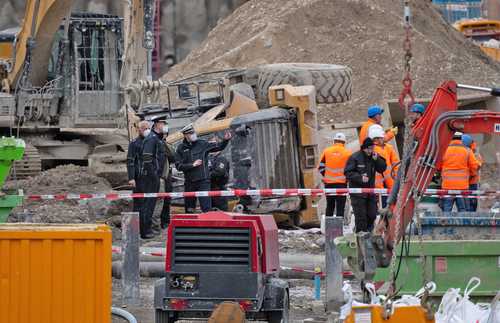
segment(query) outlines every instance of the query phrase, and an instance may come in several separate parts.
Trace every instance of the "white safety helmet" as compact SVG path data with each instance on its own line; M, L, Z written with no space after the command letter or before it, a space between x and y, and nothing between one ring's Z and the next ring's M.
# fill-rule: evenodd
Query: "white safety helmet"
M456 132L455 132L453 136L456 137L460 137L464 134L463 133L458 131Z
M385 134L385 132L381 126L377 124L370 126L368 133L368 137L372 139L379 138L384 138Z
M337 141L341 141L345 143L346 141L346 137L344 133L343 133L340 132L335 134L333 140Z

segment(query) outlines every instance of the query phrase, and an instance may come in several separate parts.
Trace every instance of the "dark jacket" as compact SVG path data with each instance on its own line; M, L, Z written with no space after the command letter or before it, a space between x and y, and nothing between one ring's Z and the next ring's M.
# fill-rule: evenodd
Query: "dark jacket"
M202 139L199 139L192 143L184 139L182 143L177 148L177 155L176 168L184 173L184 178L186 182L193 182L210 179L210 175L208 163L208 153L224 150L229 141L225 140L219 143L212 143ZM202 160L202 165L194 167L193 164L197 159Z
M377 172L382 174L387 168L384 158L378 156L377 160L375 160L371 157L367 156L363 151L358 151L350 156L344 169L344 173L348 181L350 188L375 188L375 177ZM364 173L370 180L366 183L362 183L362 177Z
M127 155L127 166L128 180L137 180L141 173L143 161L142 152L144 137L139 136L129 143Z
M143 176L155 176L162 177L164 173L164 169L167 159L167 150L165 142L163 140L163 135L159 134L152 130L150 134L144 139L142 157L143 155Z
M223 188L228 183L230 166L229 162L224 156L220 155L213 155L209 157L209 165L210 177L212 188Z

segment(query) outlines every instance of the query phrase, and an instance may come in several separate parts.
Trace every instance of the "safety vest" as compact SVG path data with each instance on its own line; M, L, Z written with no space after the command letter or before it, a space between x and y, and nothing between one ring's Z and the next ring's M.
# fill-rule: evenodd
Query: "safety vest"
M394 185L394 180L399 168L399 158L394 147L390 144L384 144L385 157L385 161L387 165L387 168L384 173L384 183L386 188L390 191Z
M323 176L323 182L329 184L336 184L334 183L345 184L346 182L346 178L344 174L344 169L347 162L352 153L351 150L344 147L344 144L339 143L335 143L335 144L325 149L322 154L318 168L318 169Z
M369 118L362 126L359 134L359 138L360 146L364 141L368 135L369 128L373 125L377 124L373 119ZM388 142L389 141L395 137L394 133L391 131L387 131L385 136L384 138L384 142Z
M480 181L480 169L478 169L482 166L483 162L482 156L478 153L475 153L476 160L478 161L479 165L477 171L470 174L469 184L478 184ZM471 146L472 151L474 152L475 150L473 146Z
M442 186L443 189L447 189L464 190L469 188L470 175L476 173L479 166L479 163L470 149L464 146L460 140L452 140L444 154L441 168Z
M379 155L385 159L387 167L386 171L382 174L376 172L375 188L386 188L390 191L394 185L394 180L393 173L396 174L399 166L399 159L395 150L392 145L388 144L384 144L383 146L375 145L374 151Z

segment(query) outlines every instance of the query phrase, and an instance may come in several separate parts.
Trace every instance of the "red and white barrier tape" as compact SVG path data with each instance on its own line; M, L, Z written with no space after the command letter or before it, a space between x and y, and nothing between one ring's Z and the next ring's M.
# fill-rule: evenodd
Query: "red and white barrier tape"
M431 194L429 195L425 195L425 197L438 198L461 198L480 199L491 199L498 198L498 195L453 195L445 195Z
M52 194L38 195L36 194L24 196L24 198L32 201L41 200L78 200L101 199L112 200L146 198L169 198L174 199L188 197L232 197L255 196L263 197L284 196L310 196L360 194L360 193L369 194L387 194L387 189L345 188L347 189L275 189L243 190L239 189L223 191L209 191L187 192L155 193L104 193L82 194L64 193L66 194ZM423 194L433 197L455 197L478 198L491 198L500 196L500 191L462 190L451 190L429 189Z

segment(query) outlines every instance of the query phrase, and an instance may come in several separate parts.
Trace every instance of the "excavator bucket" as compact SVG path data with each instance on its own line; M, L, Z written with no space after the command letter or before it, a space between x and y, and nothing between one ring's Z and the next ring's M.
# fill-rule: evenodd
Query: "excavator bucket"
M245 323L245 314L239 304L234 302L223 302L217 307L209 318L208 323Z
M435 321L434 317L421 306L410 306L394 307L392 313L387 314L387 318L384 318L384 308L381 306L357 306L352 308L351 312L344 322L349 323L361 322L368 323L434 323Z

